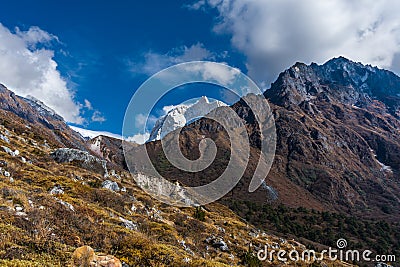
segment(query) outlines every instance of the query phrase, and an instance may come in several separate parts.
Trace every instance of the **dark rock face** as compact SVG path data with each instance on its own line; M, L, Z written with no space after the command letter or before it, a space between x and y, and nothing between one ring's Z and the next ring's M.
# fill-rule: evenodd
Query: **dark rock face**
M366 107L371 104L375 100L383 103L390 114L399 118L400 98L400 77L389 71L367 65L367 66L354 62L342 57L331 59L323 65L318 65L314 63L310 65L306 65L302 63L297 63L293 66L280 74L276 82L272 84L271 89L265 92L265 96L272 102L278 105L288 107L291 105L297 105L315 98L326 101L335 100L343 104L354 105L361 107Z
M106 136L101 135L87 141L88 146L91 152L103 159L112 164L114 168L127 168L126 165L124 155L123 156L122 140ZM134 146L134 144L131 145Z

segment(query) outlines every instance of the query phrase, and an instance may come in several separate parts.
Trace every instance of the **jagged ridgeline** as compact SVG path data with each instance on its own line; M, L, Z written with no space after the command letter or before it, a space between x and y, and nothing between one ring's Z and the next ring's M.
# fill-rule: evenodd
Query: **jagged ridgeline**
M126 169L120 140L105 136L100 136L87 140L69 128L61 118L38 100L19 97L0 85L0 232L0 266L64 266L74 260L81 261L83 256L94 262L106 259L127 266L250 266L264 266L254 258L254 252L266 244L270 247L288 249L294 247L303 251L303 243L316 248L334 247L338 238L348 238L349 248L371 249L378 253L398 254L400 249L399 211L400 205L400 120L400 78L391 72L353 62L343 58L335 58L322 65L297 63L283 72L265 93L274 115L278 139L274 163L262 186L253 193L248 193L248 186L259 157L260 139L259 128L250 109L241 101L231 106L243 120L250 138L251 149L250 160L243 178L233 190L217 203L196 209L171 207L154 200L137 187ZM182 129L179 141L182 153L191 160L199 157L198 144L205 137L213 138L218 148L217 157L210 167L199 173L185 173L173 167L164 156L158 136L163 137L156 131L154 140L145 144L157 169L168 179L193 186L207 183L216 178L224 171L230 156L230 143L225 130L217 122L202 118L190 122ZM343 263L324 261L319 265L338 266ZM273 265L283 265L276 259ZM132 143L132 150L139 145Z
M306 238L312 241L333 246L340 236L348 236L354 239L354 246L399 252L399 245L400 175L400 78L391 72L338 57L331 60L322 65L297 63L280 74L278 78L265 93L274 114L278 139L274 164L262 187L253 193L248 193L248 185L257 162L260 143L257 124L252 118L252 113L242 101L231 106L245 122L252 146L250 162L241 182L221 201L245 218L259 225L268 225L276 231ZM160 141L146 144L154 163L162 174L172 180L178 180L187 185L196 186L216 179L224 170L230 157L230 144L225 131L216 123L208 119L200 119L181 129L180 146L183 154L192 159L199 158L198 143L204 137L212 138L218 146L217 158L208 169L195 174L183 172L172 166L166 159L162 151ZM321 212L326 212L333 220L334 228L323 221ZM300 218L312 217L311 222ZM370 233L370 226L377 231Z
M301 251L306 248L301 243L271 234L267 231L253 226L224 206L216 203L202 207L181 209L163 204L151 198L136 186L130 174L124 168L120 139L101 136L88 140L71 130L60 117L37 100L30 100L17 96L1 85L0 90L0 266L199 266L258 266L262 265L255 255L258 249L266 246L288 250L294 247ZM344 266L339 262L332 262L326 259L323 263L329 266ZM274 265L282 264L275 258Z

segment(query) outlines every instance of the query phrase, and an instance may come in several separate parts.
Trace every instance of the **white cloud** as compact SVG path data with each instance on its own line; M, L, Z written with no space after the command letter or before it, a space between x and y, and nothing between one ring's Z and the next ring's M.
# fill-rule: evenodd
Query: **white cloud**
M38 44L44 44L49 43L55 40L55 41L59 42L58 37L47 32L43 30L36 26L31 26L28 31L21 31L17 26L16 29L16 33L20 38L24 40L24 42L35 47L37 43Z
M149 139L150 135L149 133L146 133L142 134L137 134L133 136L131 136L127 138L124 139L130 142L134 142L138 144L143 144Z
M306 0L302 1L288 0L273 0L269 1L261 0L208 0L206 4L201 0L192 5L192 9L216 8L220 15L214 30L219 33L232 35L231 41L233 46L247 55L249 73L253 78L270 82L275 79L278 73L298 61L309 63L313 61L321 64L330 58L342 55L353 60L395 70L400 68L394 65L394 58L398 57L400 50L400 1L383 0L379 1L370 0L362 1L335 0L327 1Z
M99 110L95 110L92 115L91 120L93 122L98 122L102 123L102 122L106 121L106 118L103 116L102 116L101 112L97 111Z
M146 125L147 124L151 127L154 125L158 118L153 115L146 116L145 114L140 114L142 113L135 115L135 127L139 129L143 129Z
M183 46L173 49L165 54L156 53L151 51L147 52L144 56L144 62L135 62L131 60L128 61L128 65L130 69L133 73L143 73L148 75L152 75L161 70L172 65L184 62L191 61L211 59L214 58L213 53L206 49L202 43L198 43L189 47Z
M212 62L200 62L199 64L183 66L187 71L192 72L197 72L201 74L203 79L208 81L213 80L225 86L226 86L232 83L236 77L240 74L240 70L236 68L229 68L222 64L216 64Z
M206 2L205 0L202 0L195 2L189 5L187 5L187 8L193 10L205 9L204 8L205 4L206 6Z
M145 126L147 118L146 115L142 114L138 114L137 116L136 114L135 121L135 127L140 128Z
M92 110L93 108L91 102L89 100L85 99L84 102L85 109L86 107L88 110Z
M17 28L14 34L0 23L0 83L2 83L17 94L23 96L31 95L40 100L59 114L66 120L73 123L82 124L84 121L80 114L81 104L74 101L74 92L68 88L65 80L61 77L60 73L57 69L57 63L54 59L54 51L43 47L54 41L58 42L57 37L46 32L37 27L32 27L27 31L21 31Z

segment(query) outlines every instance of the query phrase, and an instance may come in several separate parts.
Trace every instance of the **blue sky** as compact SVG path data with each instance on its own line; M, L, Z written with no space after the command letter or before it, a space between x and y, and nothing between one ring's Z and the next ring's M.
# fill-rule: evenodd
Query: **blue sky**
M282 1L240 0L226 1L216 0L184 1L117 1L18 1L2 3L0 19L0 59L0 82L22 95L31 94L55 109L69 121L89 129L120 133L125 109L136 89L150 76L163 68L176 63L193 60L209 60L223 62L240 69L251 77L263 88L267 88L280 72L297 61L322 63L334 56L342 55L354 60L390 69L398 73L400 69L400 20L398 16L400 5L394 1L366 1L364 5L350 4L344 0L336 0L325 3L316 3L312 1ZM201 95L200 87L193 86L165 98L159 106L179 104L186 99ZM27 54L26 59L21 56Z

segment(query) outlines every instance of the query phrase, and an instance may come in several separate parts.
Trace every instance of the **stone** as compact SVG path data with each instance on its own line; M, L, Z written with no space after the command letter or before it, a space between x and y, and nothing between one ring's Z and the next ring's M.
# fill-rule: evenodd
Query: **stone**
M90 267L122 267L120 260L115 257L111 255L107 255L103 256L96 256L94 262L93 260L90 264Z
M54 195L60 195L64 194L64 191L61 186L58 185L58 186L53 187L49 192L49 194Z
M10 143L10 142L7 136L6 136L2 134L0 134L0 139L6 142L6 143Z
M77 248L74 252L72 256L72 266L77 267L83 267L90 266L91 262L94 260L96 255L95 254L94 250L89 246L84 246Z
M15 206L15 211L20 212L21 212L25 209L23 207L19 206Z
M209 236L211 237L206 238L205 242L212 245L215 248L219 249L224 252L230 251L229 250L229 248L226 243L223 239L218 237L218 238L214 236Z
M102 184L102 188L103 188L116 192L120 191L120 189L117 183L113 181L109 180L104 180Z
M93 249L89 246L84 246L77 248L74 252L72 258L72 266L75 267L122 267L122 264L119 259L111 255L96 255Z
M136 224L129 220L125 219L121 217L119 217L120 221L121 221L123 226L130 230L137 230L137 224Z
M106 177L108 176L108 173L105 160L102 160L88 153L88 152L76 149L66 148L60 148L53 151L50 155L55 161L59 163L64 163L73 162L77 164L78 166L86 169L92 171L99 173Z

